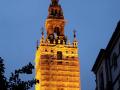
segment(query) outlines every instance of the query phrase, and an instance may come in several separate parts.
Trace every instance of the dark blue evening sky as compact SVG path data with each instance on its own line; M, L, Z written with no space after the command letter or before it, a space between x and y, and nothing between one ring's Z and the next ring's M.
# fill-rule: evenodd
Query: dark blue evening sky
M115 29L117 23L120 19L120 0L60 0L61 5L63 9L65 18L66 20L65 33L71 41L72 43L73 37L73 30L76 29L77 33L77 39L79 43L79 54L80 58L81 76L82 90L94 90L95 86L95 79L93 74L91 71L92 67L99 52L100 48L105 48L112 34ZM45 21L48 14L48 7L50 3L50 0L0 0L0 56L5 59L6 69L7 72L6 75L9 76L10 72L17 68L18 68L28 63L29 61L34 62L36 47L36 41L40 39L41 35L40 28L44 26Z

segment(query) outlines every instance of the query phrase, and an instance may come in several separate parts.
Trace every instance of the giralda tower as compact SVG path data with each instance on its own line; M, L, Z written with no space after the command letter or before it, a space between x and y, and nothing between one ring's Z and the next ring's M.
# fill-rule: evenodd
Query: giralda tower
M72 43L71 45L64 34L65 21L62 9L58 2L60 2L57 0L51 0L51 3L48 10L48 16L45 23L45 27L47 32L47 35L45 39L44 34L42 31L42 36L40 42L40 43L37 47L36 55L35 59L36 67L36 79L40 80L39 81L39 84L36 84L35 89L36 90L81 90L80 81L80 67L78 55L78 43L76 39L76 35L74 31L73 38L74 38Z

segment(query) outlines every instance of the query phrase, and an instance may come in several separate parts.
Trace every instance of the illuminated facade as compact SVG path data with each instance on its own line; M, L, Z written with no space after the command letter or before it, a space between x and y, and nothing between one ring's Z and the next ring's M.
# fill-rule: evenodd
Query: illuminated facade
M51 0L51 4L50 4L48 12L48 16L45 23L45 27L47 32L47 35L45 39L43 31L42 33L42 37L40 41L40 43L37 48L35 61L36 65L36 79L40 80L38 85L37 83L35 89L38 90L81 90L80 81L80 68L78 54L78 41L77 43L75 32L74 33L74 39L72 44L68 41L64 34L65 19L64 18L63 12L61 7L58 3L58 0Z

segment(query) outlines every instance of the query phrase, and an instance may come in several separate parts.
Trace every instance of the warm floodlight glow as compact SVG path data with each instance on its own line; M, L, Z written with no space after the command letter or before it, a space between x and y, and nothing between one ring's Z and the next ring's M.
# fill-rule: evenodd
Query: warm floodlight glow
M81 90L80 81L80 73L78 53L78 47L77 49L78 43L76 39L76 35L74 31L74 33L73 37L75 37L71 45L69 40L67 43L67 39L64 34L64 30L65 22L62 9L60 5L58 4L58 0L50 0L52 1L49 8L49 14L47 19L45 23L45 27L47 32L47 36L48 37L44 38L44 34L42 30L42 36L39 46L37 43L37 48L35 61L36 65L36 79L40 80L39 81L39 84L36 84L35 90Z

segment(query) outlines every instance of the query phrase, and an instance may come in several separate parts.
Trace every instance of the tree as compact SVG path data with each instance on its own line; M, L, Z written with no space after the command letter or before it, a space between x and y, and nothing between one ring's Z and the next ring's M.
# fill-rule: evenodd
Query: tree
M7 87L7 81L5 75L4 77L5 70L4 72L5 69L3 61L3 60L0 56L0 90L7 90L6 85Z
M5 73L4 69L5 69L3 61L3 60L0 56L0 90L27 90L31 88L34 84L39 83L39 81L35 79L30 80L26 81L21 80L19 76L21 75L19 74L32 74L32 70L34 69L34 66L30 63L25 66L24 65L21 69L15 70L16 71L12 72L10 78L9 76L9 80L8 81L4 75L4 71Z

